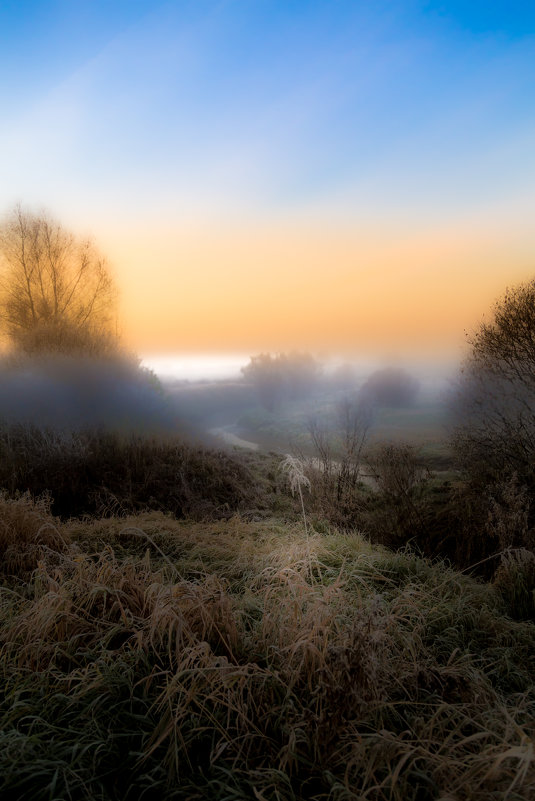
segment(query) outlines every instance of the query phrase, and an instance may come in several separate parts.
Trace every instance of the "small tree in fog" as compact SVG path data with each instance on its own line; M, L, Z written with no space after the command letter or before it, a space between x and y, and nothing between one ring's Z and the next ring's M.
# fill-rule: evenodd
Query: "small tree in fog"
M106 263L91 241L77 238L45 214L38 215L28 212L17 206L0 227L0 322L15 348L27 353L47 351L76 352L101 354L113 350L116 344L112 329L116 297L115 287Z
M251 357L250 362L242 370L243 376L255 386L261 403L270 411L274 411L283 399L297 399L310 393L316 384L320 370L319 365L310 354L293 352L288 354L283 353L273 356L269 353Z
M276 357L272 357L270 353L264 354L263 353L256 356L251 356L249 363L240 370L245 378L253 384L258 395L260 401L267 410L272 412L280 403L283 395L284 385L284 377L280 370Z

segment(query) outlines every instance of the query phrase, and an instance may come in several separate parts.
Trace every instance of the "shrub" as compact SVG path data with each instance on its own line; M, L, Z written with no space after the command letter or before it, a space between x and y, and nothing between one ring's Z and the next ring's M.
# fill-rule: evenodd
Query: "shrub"
M107 431L60 431L19 425L0 428L0 484L11 494L28 491L35 496L46 492L50 494L52 512L64 518L88 514L117 513L122 514L141 509L153 509L169 512L178 517L189 516L195 518L228 516L237 511L254 508L260 498L252 474L244 465L227 453L199 448L180 441L137 436L123 436Z
M352 397L344 396L337 405L335 423L331 428L313 417L309 419L308 430L315 457L308 463L308 473L316 506L334 525L351 526L359 523L363 503L362 490L362 455L371 422L371 410Z
M377 490L371 507L372 511L367 528L372 532L374 537L387 544L396 546L405 544L411 540L421 540L429 520L427 499L425 492L430 473L421 463L414 447L407 444L383 444L375 449L368 457L369 466L375 481Z

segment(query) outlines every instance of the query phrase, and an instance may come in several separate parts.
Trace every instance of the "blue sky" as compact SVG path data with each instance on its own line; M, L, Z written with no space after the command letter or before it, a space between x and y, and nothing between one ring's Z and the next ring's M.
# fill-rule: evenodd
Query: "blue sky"
M497 220L529 250L535 188L535 2L363 2L343 0L292 2L229 0L218 2L146 2L142 0L71 0L39 2L4 0L0 6L1 125L0 130L0 210L18 201L47 208L70 225L86 227L115 249L110 227L118 232L141 227L292 225L369 226L387 231L467 226L494 227Z
M74 190L94 198L103 189L120 199L119 180L129 194L138 182L148 191L161 190L169 204L188 192L182 184L194 182L195 205L208 208L230 194L231 204L271 206L276 210L337 199L361 201L392 190L394 203L429 193L439 208L460 190L475 202L497 187L514 191L533 177L532 141L535 119L535 3L298 2L83 2L19 2L2 3L0 61L5 80L2 85L3 129L8 132L2 195L7 199L29 192L46 203L55 189L32 187L32 173L54 184L64 198Z

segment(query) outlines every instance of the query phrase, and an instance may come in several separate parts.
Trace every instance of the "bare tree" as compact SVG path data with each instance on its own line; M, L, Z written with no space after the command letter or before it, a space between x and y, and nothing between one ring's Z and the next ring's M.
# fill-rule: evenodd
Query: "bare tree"
M495 304L491 321L481 325L469 340L472 347L471 355L464 367L454 408L457 417L453 443L461 463L473 483L480 485L488 484L516 474L520 483L535 489L535 279L507 291L502 299Z
M372 419L371 409L368 405L351 398L345 397L339 404L338 408L339 426L339 434L341 442L340 474L338 484L338 498L341 499L345 495L354 493L359 482L362 463L362 453L368 434Z
M116 294L115 286L105 260L100 255L91 241L77 238L46 214L35 215L17 206L0 227L0 322L15 348L29 353L43 351L81 351L87 353L102 353L114 348L116 344L113 329Z
M360 500L357 490L361 480L362 456L372 419L372 411L370 407L362 404L354 398L344 397L337 406L334 424L330 426L324 421L312 416L308 423L308 431L313 447L315 455L310 466L310 473L314 482L314 490L332 518L341 523L354 522L354 516L360 508Z

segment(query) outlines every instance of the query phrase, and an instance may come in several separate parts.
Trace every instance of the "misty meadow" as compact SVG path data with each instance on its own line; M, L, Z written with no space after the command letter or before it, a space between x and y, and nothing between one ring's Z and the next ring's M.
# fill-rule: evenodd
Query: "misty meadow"
M456 380L420 379L403 367L374 368L365 378L354 364L324 367L311 354L296 352L252 355L237 380L162 382L123 346L113 330L114 285L102 256L51 218L16 207L5 219L0 238L3 271L1 314L9 344L1 367L0 427L1 671L0 784L3 797L55 799L221 798L340 799L529 798L535 786L533 746L535 577L534 524L535 281L510 289L472 336L470 355Z
M8 801L531 801L535 796L535 310L533 156L535 6L520 2L311 0L246 2L204 0L24 0L0 4L1 115L0 190L0 799Z

